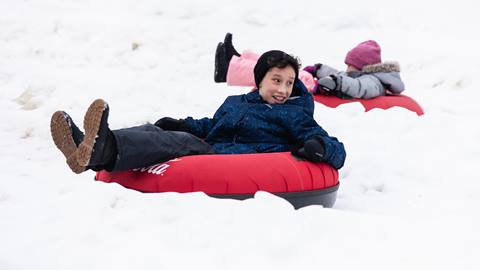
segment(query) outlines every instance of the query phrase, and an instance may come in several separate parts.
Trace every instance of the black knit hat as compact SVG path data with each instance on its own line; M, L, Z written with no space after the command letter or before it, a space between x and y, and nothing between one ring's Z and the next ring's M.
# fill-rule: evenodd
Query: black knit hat
M254 77L257 88L267 72L273 67L283 68L287 66L291 66L295 72L295 81L298 77L299 69L300 65L297 59L286 53L282 51L276 50L271 50L261 55L256 64L254 68Z

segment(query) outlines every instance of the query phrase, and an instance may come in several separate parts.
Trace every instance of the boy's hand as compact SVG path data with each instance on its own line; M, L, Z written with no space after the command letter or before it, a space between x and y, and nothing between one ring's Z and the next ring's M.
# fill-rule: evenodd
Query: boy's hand
M292 153L292 154L305 159L312 162L320 162L324 160L325 149L324 148L323 144L319 138L314 138L306 141L303 147L293 152Z
M179 120L168 117L164 117L156 121L154 125L164 130L177 131L183 131L188 132L188 127L186 124L185 120L181 119Z

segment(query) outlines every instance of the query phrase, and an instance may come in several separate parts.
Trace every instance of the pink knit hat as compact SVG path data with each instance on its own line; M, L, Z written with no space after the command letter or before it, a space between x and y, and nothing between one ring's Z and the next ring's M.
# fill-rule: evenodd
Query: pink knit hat
M344 61L346 65L351 65L360 70L366 65L381 63L381 49L377 42L373 40L370 40L362 42L348 52Z

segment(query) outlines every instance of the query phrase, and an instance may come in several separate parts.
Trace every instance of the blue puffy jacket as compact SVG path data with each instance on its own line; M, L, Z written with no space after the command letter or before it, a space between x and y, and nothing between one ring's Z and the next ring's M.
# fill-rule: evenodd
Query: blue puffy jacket
M215 113L213 118L204 118L197 120L190 117L185 119L191 133L201 138L213 146L216 153L221 154L233 154L279 152L290 151L293 145L302 145L305 141L314 137L321 139L325 148L324 161L338 169L343 166L346 155L343 144L334 137L330 137L325 130L318 125L313 117L314 104L312 96L300 81L296 79L292 93L288 101L283 104L271 105L263 101L258 91L236 96L229 96Z

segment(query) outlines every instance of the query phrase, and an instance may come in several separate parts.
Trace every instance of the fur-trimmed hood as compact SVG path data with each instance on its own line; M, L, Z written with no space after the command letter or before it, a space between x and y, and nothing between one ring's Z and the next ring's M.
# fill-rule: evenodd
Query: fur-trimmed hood
M388 72L400 72L400 66L398 62L392 61L386 61L388 62L384 62L376 64L368 65L364 66L361 72L365 73L369 73Z
M400 65L396 62L383 62L381 63L366 66L360 71L354 71L346 73L346 75L342 77L342 92L352 97L365 98L370 98L385 95L385 91L388 90L393 93L398 94L404 91L405 87L400 75ZM361 80L361 83L356 82L355 80Z

